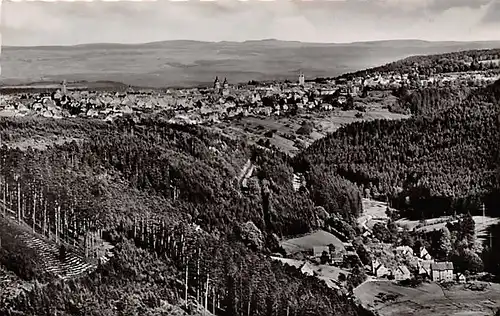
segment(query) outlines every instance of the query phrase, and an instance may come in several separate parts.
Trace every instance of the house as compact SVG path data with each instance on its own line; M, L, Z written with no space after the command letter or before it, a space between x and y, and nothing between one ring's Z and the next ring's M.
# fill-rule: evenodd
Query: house
M344 253L339 251L335 251L332 255L331 253L331 263L335 265L336 264L342 264L344 260Z
M323 103L322 105L321 103L321 109L325 111L329 111L333 110L333 106L332 105L327 103Z
M419 258L423 260L431 260L433 259L431 255L430 255L425 247L421 247L419 253Z
M310 263L304 263L306 264L302 265L300 269L301 273L302 273L309 276L313 276L314 274L314 269L308 264Z
M364 237L370 237L372 235L371 231L367 229L367 230L364 231L362 235Z
M433 281L438 282L449 282L453 281L453 263L451 262L433 262L435 263L431 263L431 276Z
M457 282L460 283L466 283L466 279L465 275L461 273L457 273L456 276Z
M418 274L430 277L431 275L431 269L430 267L433 262L434 261L428 261L420 260L418 263Z
M374 259L376 260L372 260L372 274L379 278L386 276L388 276L391 274L389 270L385 265L379 262L378 259Z
M346 251L349 252L355 252L355 249L352 243L350 242L344 242L343 245Z
M397 267L393 272L394 279L397 281L407 280L411 278L411 273L408 268L404 265L401 265Z
M330 254L330 250L328 246L314 246L313 249L313 256L316 258L320 258L322 256L323 252L326 252L329 256Z
M398 246L396 249L396 253L397 253L404 256L409 256L407 255L413 256L414 254L413 249L411 247L407 246Z

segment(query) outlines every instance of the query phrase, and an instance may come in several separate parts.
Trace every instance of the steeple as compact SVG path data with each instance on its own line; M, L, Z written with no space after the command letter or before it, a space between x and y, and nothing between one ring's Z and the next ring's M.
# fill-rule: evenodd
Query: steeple
M227 78L224 78L223 84L223 88L226 89L228 88L228 85Z
M214 83L214 89L220 89L220 82L218 78L218 76L216 76Z

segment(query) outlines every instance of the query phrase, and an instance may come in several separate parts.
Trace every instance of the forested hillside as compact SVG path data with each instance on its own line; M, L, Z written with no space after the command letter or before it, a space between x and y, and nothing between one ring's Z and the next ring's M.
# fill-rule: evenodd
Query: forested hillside
M369 194L382 197L386 196L394 203L407 211L406 216L419 219L439 216L445 213L473 211L478 209L483 200L492 211L498 204L497 191L498 152L499 128L498 111L500 96L500 81L488 87L475 91L462 102L458 104L441 102L439 92L425 104L414 103L416 113L426 113L403 121L393 121L381 120L351 124L318 141L297 157L297 168L303 170L313 170L317 168L326 168L335 170L348 179L356 183ZM449 98L451 91L443 91L443 98ZM432 104L445 104L435 110ZM320 183L312 182L314 186Z
M383 73L389 72L410 73L417 66L420 74L425 75L444 73L460 72L480 70L499 69L500 49L487 49L483 50L472 50L432 55L421 55L413 56L384 65L363 70L352 73L342 75L341 77L363 76L367 74L378 72Z
M473 91L474 90L466 86L459 87L445 87L441 88L435 87L431 87L421 88L413 90L409 90L405 87L403 87L394 92L394 95L398 97L398 104L401 109L406 112L409 111L412 115L429 117L435 117L440 115L447 110L466 100Z
M84 237L86 249L89 234L102 230L105 239L116 246L115 258L86 277L61 283L39 279L46 284L36 285L30 295L21 295L0 307L0 313L32 315L53 315L55 310L61 315L137 315L169 315L168 304L178 304L187 292L217 314L236 315L339 315L360 315L361 311L349 301L318 281L270 261L263 254L276 247L278 236L305 233L318 226L314 205L306 192L295 192L292 187L293 169L284 155L251 147L238 140L232 140L200 127L173 126L166 123L159 117L128 117L112 123L75 119L64 120L36 119L4 119L0 123L3 146L0 150L1 166L0 187L5 217L9 214L38 234L70 243ZM14 259L24 268L15 271L22 279L38 280L38 268L30 254L16 252L16 240L4 240L0 260L5 264ZM346 202L328 211L348 215L360 210L359 193L353 184L345 183L337 188L335 199ZM248 158L257 166L257 176L248 192L242 192L236 178ZM42 149L18 150L14 146L36 136L46 139L66 137L69 142L59 142ZM254 224L251 232L241 228L247 221Z

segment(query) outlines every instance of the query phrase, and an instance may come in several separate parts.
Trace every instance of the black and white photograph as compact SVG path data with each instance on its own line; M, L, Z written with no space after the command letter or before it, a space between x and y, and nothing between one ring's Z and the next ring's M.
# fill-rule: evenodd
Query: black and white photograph
M0 316L474 316L500 316L500 0L228 0L42 1L2 0L0 10Z

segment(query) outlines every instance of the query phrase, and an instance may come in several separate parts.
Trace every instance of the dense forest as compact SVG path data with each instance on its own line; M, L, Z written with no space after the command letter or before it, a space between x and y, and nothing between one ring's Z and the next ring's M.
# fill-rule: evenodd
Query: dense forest
M304 152L297 156L297 169L303 172L317 168L328 168L336 170L339 174L359 185L367 195L388 199L396 206L406 211L406 216L416 219L428 218L456 212L461 213L469 211L476 212L484 201L491 213L498 207L498 152L499 128L498 109L500 97L500 81L488 87L474 91L460 103L452 102L458 95L449 91L426 91L413 97L413 111L417 114L410 119L402 121L378 120L351 124L316 142ZM422 95L427 98L424 102L415 102L423 99ZM309 184L315 187L318 183L313 182ZM434 104L442 105L433 109Z
M276 248L279 236L305 233L319 226L317 210L307 191L295 192L292 187L293 169L286 155L250 146L239 140L233 140L203 128L167 124L161 117L138 117L130 116L111 123L77 119L57 120L33 118L2 120L0 126L3 146L0 150L0 197L4 206L3 213L11 216L37 233L60 243L73 244L82 241L85 252L99 235L116 246L116 257L107 265L99 267L96 272L81 279L59 283L42 277L29 252L18 254L15 240L4 240L0 260L6 265L13 260L25 268L15 270L20 278L44 282L27 295L22 295L2 308L1 313L16 315L16 311L31 315L53 315L54 310L66 315L167 314L164 304L177 304L187 290L210 310L227 315L317 315L360 315L361 311L352 303L315 279L306 277L277 263L272 263L263 255ZM361 210L358 188L333 174L330 186L336 189L334 199L339 202L326 210L345 218ZM242 192L238 182L238 174L248 159L257 167L249 192ZM25 150L11 148L35 136L49 139L66 137L66 142L57 142L42 149L29 147ZM194 229L192 225L199 225L202 231Z
M397 73L411 73L417 68L420 75L429 75L443 73L462 72L480 70L495 70L500 69L500 63L497 62L500 58L500 49L485 49L483 50L472 50L433 55L419 55L410 57L380 66L342 75L340 78L345 78L361 76L366 76L367 74L392 72Z
M416 116L435 117L441 115L442 112L447 110L456 105L461 103L467 99L474 89L464 86L451 88L447 87L440 88L436 87L428 87L410 90L404 86L392 92L398 99L398 104L389 109L393 112L397 112L410 113Z

